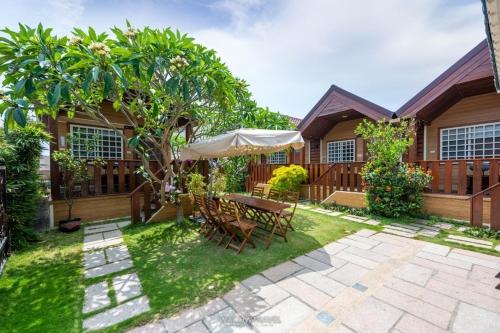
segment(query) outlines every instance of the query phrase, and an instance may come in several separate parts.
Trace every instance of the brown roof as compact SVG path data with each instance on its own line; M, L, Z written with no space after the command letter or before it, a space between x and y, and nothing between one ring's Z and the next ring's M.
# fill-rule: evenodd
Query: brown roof
M393 116L392 112L376 104L362 98L333 84L301 122L298 126L298 128L306 138L320 138L325 134L338 122L347 118L352 119L366 116L374 120L379 120L384 118L389 119Z
M296 126L300 125L299 124L302 120L302 119L290 116L287 115L287 118L288 116L290 122Z
M431 120L464 97L495 91L493 76L493 67L491 61L489 50L486 40L484 40L475 47L406 103L396 112L399 117L417 117L426 120Z

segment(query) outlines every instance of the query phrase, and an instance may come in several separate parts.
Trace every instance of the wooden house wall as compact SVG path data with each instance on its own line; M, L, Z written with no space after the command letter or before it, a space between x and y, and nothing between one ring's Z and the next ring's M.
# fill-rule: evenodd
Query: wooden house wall
M322 159L321 163L327 163L327 146L328 142L332 141L343 140L355 139L355 161L365 161L365 147L364 140L358 137L354 132L356 128L363 120L363 118L357 118L359 119L346 120L338 123L333 127L330 130L323 138L323 142L321 146L322 152Z

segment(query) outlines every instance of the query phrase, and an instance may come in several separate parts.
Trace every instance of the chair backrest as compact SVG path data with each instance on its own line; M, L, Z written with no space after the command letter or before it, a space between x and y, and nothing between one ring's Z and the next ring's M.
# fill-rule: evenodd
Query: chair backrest
M276 189L272 188L271 188L267 197L267 199L277 201L282 201L283 197L283 192L280 191Z
M289 191L285 191L284 193L283 191L283 201L288 203L292 204L293 208L293 212L295 212L300 196L300 192Z
M260 185L255 185L253 189L251 195L253 197L257 197L262 198L264 195L264 186Z
M203 203L203 196L201 195L196 194L192 193L195 203L196 206L200 208L202 207Z

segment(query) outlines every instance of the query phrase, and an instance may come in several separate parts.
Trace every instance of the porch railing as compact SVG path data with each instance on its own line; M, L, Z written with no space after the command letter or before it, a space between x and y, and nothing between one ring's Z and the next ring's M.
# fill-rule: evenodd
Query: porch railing
M310 199L314 201L322 201L332 194L335 191L363 192L362 184L361 171L364 165L364 162L354 162L352 163L336 163L332 165L319 177L315 181L311 183L310 190Z
M93 165L90 161L88 165L90 180L82 182L76 185L73 195L76 197L89 197L102 195L130 193L138 186L144 182L143 177L137 171L143 163L139 160L105 160L105 165L102 167ZM62 180L63 174L56 165L55 170L51 170L52 179L51 183L51 192L53 200L64 199L64 189ZM152 170L157 170L157 162L151 160L150 165Z
M426 190L431 193L465 195L472 195L480 192L494 185L500 181L499 177L500 159L478 159L456 160L432 160L418 161L417 164L426 171L430 171L433 177Z

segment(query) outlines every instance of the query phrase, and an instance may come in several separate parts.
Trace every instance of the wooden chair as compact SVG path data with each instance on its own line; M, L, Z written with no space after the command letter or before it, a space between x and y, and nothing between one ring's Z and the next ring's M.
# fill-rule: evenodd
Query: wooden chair
M204 215L203 206L203 196L196 194L192 193L194 200L194 204L195 208L199 213L204 220L205 221L201 223L200 227L199 232L205 235L205 237L208 233L210 228L210 221L209 223L208 218L205 213ZM196 210L193 210L193 217L194 215L194 211Z
M258 185L260 184L256 185L255 185L252 191L251 196L254 197L263 198L264 194L264 189L266 188L262 185Z
M291 223L292 220L294 216L299 199L300 195L300 192L285 191L283 194L282 199L283 197L283 202L286 202L292 204L292 209L291 211L287 210L282 211L280 215L280 220L283 220L286 224L286 229L290 228L293 232L295 230L294 229Z
M209 232L207 236L208 239L217 241L217 246L219 246L224 240L228 233L224 225L219 216L218 210L214 201L210 199L205 195L203 198L202 210L203 214L207 217L207 220L210 226Z
M230 237L229 241L226 245L226 249L230 247L235 250L236 250L238 255L243 250L247 243L249 243L255 248L255 244L252 239L251 235L257 225L255 222L242 217L241 218L236 205L232 202L221 200L219 205L221 216L224 220L224 224L226 227ZM238 238L238 231L243 237L239 245L239 247L237 242ZM231 216L235 217L235 220L225 220L225 216Z
M271 188L267 197L268 200L271 200L281 202L283 199L283 192L273 188Z

